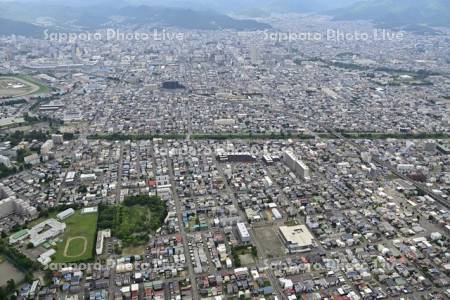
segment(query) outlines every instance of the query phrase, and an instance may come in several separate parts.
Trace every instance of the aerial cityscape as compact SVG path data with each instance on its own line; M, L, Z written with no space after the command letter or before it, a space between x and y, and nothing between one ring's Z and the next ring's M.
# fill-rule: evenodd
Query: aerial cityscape
M450 299L450 2L446 0L413 0L385 1L363 0L273 1L267 0L217 1L195 0L86 1L14 0L0 2L0 177L0 299L123 300L274 299L278 300L315 299Z

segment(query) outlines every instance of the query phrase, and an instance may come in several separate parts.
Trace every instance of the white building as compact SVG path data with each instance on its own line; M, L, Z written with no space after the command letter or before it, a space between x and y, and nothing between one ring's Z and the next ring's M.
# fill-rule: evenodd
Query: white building
M94 181L96 180L96 176L93 172L92 174L81 174L80 177L80 181L83 182L87 182Z
M8 168L10 168L11 167L11 163L9 158L5 156L1 155L0 156L0 164L1 164L7 167Z
M250 235L248 230L245 224L241 222L236 224L238 233L240 238L242 242L247 243L251 241Z
M220 126L231 126L236 124L236 121L233 119L216 119L215 121L214 119L214 124Z
M65 183L69 185L74 183L76 174L77 173L73 171L69 171L66 176L65 181Z
M53 249L49 249L49 250L41 254L37 259L37 261L43 265L47 265L52 261L51 256L52 256L57 252Z
M66 219L71 216L75 214L75 210L71 208L70 208L68 209L67 209L59 213L58 213L56 217L61 221Z
M97 255L101 255L103 252L104 244L104 240L105 238L109 238L111 237L111 233L110 229L105 229L107 230L102 230L98 231L97 235L96 246L96 253Z
M310 170L308 166L302 161L297 158L293 153L289 151L285 151L283 154L283 160L286 165L298 176L304 179L305 180L309 180L310 178Z
M53 148L54 144L53 145L53 140L48 140L41 146L41 150L40 153L45 156L49 154Z
M265 176L263 180L263 182L266 188L270 187L274 184L273 183L269 176Z
M33 217L37 214L37 210L34 207L30 206L28 202L21 199L17 198L14 196L0 200L0 218L4 218L5 217L16 213L17 214L29 217Z
M272 208L271 210L273 218L276 219L282 219L282 215L281 214L277 208Z
M36 208L30 205L31 204L27 201L17 198L12 190L4 185L0 184L0 218L3 218L12 214L18 214L25 217L30 218L37 216L38 213Z
M279 229L279 233L282 240L285 246L290 253L293 253L310 251L313 244L314 238L305 225L299 225L295 226L281 226Z
M398 164L397 166L397 170L400 172L409 172L413 171L415 167L414 166L413 164Z
M98 207L96 206L94 207L86 207L81 210L81 214L85 214L96 213L98 212Z
M24 158L24 163L27 164L35 165L40 163L39 155L35 153L30 155L29 155L25 157Z
M57 236L64 233L66 227L66 223L61 223L54 219L49 219L40 223L32 228L28 231L30 239L30 241L34 247L36 247L42 244L48 240Z

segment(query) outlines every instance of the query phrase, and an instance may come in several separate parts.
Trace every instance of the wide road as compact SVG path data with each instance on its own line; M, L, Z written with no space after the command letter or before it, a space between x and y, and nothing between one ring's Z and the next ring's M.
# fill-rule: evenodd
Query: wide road
M170 180L172 192L172 196L175 202L177 214L178 221L180 230L183 240L184 251L188 268L190 283L191 281L192 292L192 296L194 300L198 300L199 296L196 279L191 258L187 243L188 239L182 220L182 210L181 203L176 190L176 183L174 174L173 169L173 164L172 159L168 158L167 162L168 164Z
M117 180L116 191L115 200L116 204L120 204L121 194L122 186L122 182L123 158L124 146L124 142L122 141L120 141L120 155L118 163Z

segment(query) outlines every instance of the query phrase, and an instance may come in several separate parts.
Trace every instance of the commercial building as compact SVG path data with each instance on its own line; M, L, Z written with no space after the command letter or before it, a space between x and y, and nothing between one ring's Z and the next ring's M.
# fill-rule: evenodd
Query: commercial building
M281 226L279 229L279 233L282 240L287 250L291 253L303 252L310 251L313 243L314 238L305 225L299 225L295 226Z
M227 162L237 162L248 163L255 162L256 160L256 156L252 155L252 153L248 152L227 152L222 149L218 149L217 151L216 149L216 157L218 161Z

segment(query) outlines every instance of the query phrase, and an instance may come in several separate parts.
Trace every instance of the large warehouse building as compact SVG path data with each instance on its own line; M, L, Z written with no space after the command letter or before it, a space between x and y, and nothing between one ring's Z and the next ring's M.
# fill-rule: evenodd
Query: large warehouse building
M290 253L294 253L310 251L313 244L314 237L313 236L305 225L298 225L296 226L281 226L279 229L279 233L282 240L286 248Z

